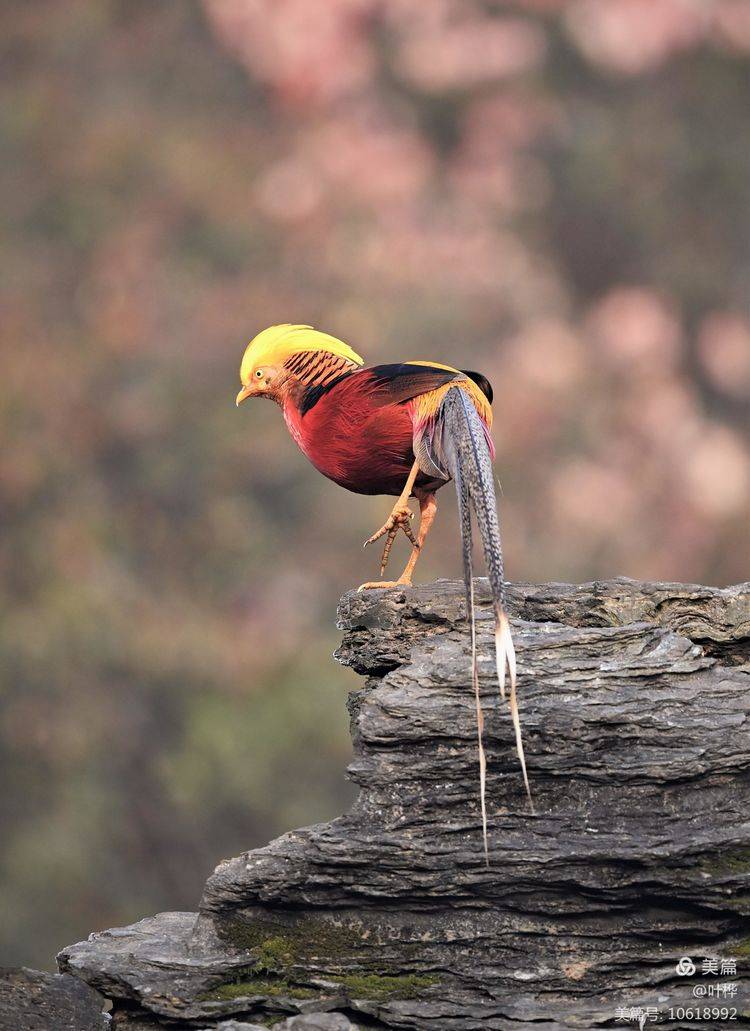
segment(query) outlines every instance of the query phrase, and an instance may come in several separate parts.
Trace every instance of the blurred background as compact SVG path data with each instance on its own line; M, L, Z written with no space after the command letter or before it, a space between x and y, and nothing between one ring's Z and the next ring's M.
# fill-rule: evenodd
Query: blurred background
M348 495L318 475L292 444L277 409L261 403L234 409L239 359L249 338L272 322L308 322L344 338L373 362L427 357L482 370L494 382L507 570L512 579L575 580L616 575L724 584L747 578L750 555L750 155L749 140L750 4L747 0L194 0L18 0L0 8L1 253L0 512L0 962L51 967L55 950L96 930L169 908L195 908L205 878L219 859L344 810L353 794L343 775L350 751L344 698L358 678L333 663L335 605L343 591L377 574L377 555L360 549L393 502ZM454 502L449 490L420 570L423 579L460 574Z

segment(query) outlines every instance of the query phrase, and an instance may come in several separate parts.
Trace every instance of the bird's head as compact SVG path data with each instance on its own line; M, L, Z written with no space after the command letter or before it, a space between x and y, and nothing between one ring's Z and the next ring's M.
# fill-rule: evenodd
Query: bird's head
M257 335L245 349L240 368L241 388L235 401L238 406L249 397L267 397L278 402L282 401L284 392L295 379L291 359L304 352L329 352L356 365L363 365L363 360L347 344L327 334L307 326L286 324L270 327Z

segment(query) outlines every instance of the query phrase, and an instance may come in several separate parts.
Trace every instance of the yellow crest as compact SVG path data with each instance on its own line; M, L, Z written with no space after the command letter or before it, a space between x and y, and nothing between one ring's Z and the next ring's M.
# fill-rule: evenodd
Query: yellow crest
M268 364L278 365L294 354L306 351L326 351L350 361L359 366L364 364L364 360L345 343L330 335L316 330L309 326L301 325L284 324L269 327L256 336L247 347L243 356L240 371L241 383L247 384L255 368Z

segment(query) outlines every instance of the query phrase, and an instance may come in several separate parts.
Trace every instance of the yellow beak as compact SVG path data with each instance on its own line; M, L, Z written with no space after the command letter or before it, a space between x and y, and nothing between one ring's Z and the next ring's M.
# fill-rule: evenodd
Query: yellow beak
M238 406L251 395L254 391L252 385L244 385L237 395L236 400L236 406Z

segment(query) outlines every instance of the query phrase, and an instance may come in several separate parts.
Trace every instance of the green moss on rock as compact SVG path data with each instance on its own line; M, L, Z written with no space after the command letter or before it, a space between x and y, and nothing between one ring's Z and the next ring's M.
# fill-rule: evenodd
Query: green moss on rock
M339 985L339 990L356 999L412 998L438 982L439 978L431 975L405 974L395 971L391 973L364 969L357 973L343 973L347 968L355 965L365 938L369 946L377 942L369 929L308 917L293 923L263 919L251 920L238 918L221 926L220 934L235 946L254 953L256 961L248 977L239 983L222 986L211 994L211 998L232 999L248 994L277 995L306 998L327 994L307 988L292 989L290 982L296 981L295 972L311 963L327 971L326 979Z
M251 996L283 996L298 999L305 999L317 997L320 993L312 989L295 986L284 979L266 979L259 977L252 977L247 980L234 982L219 986L201 996L201 1001L228 1001Z
M264 939L257 948L257 958L256 969L274 972L285 969L292 965L295 960L295 950L289 939L279 936Z
M398 975L364 974L350 975L339 979L339 983L352 998L359 999L412 998L439 981L438 977L431 975Z
M363 937L360 929L321 919L305 918L293 924L264 920L249 921L237 919L220 927L220 934L235 946L257 953L257 961L265 970L282 972L299 963L311 960L327 960L340 961L355 954L362 943Z
M750 873L750 848L739 849L728 852L719 863L723 868L740 873Z
M745 915L750 914L750 895L736 895L726 900L726 906L730 909L734 910L740 914Z
M250 950L256 950L267 940L277 938L285 929L283 925L264 921L255 921L251 922L238 919L226 924L220 925L219 932L222 938L239 948Z
M750 848L738 848L729 851L705 856L699 864L700 868L710 873L722 874L729 873L750 873Z

